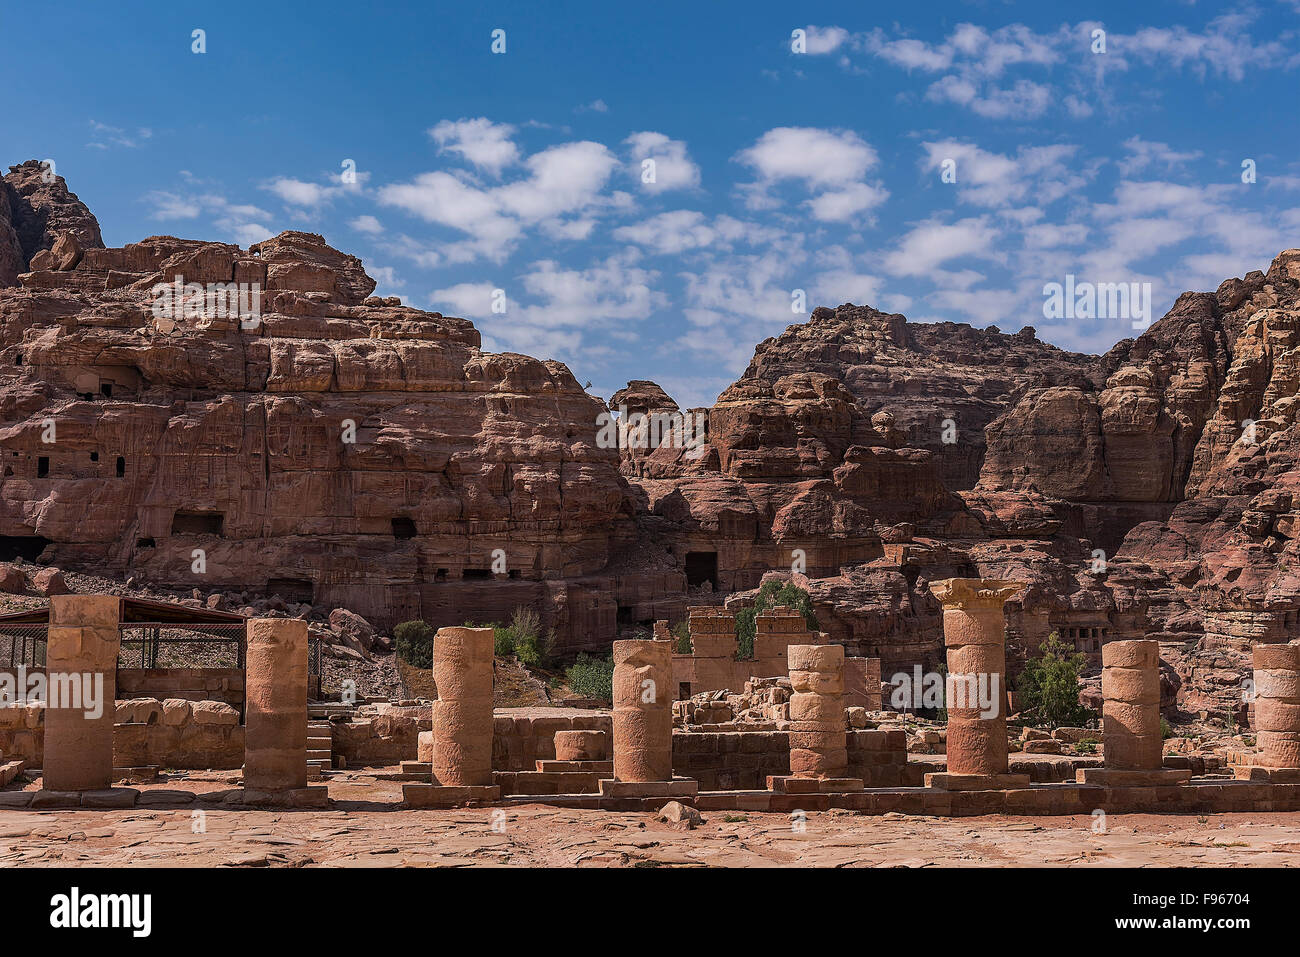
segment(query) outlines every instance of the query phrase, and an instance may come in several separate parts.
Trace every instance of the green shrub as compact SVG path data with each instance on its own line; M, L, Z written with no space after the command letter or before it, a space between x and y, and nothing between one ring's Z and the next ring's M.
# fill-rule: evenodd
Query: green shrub
M741 609L737 615L737 637L738 643L737 660L753 659L757 616L781 605L792 607L802 615L809 630L818 631L820 627L813 611L811 599L808 592L792 583L769 580L761 586L752 607Z
M594 657L580 652L575 663L566 671L566 679L571 690L576 694L605 701L612 701L612 681L614 666L612 656L604 659Z
M1167 720L1162 716L1160 719L1160 728L1162 740L1166 740L1173 736L1172 728Z
M691 654L693 647L690 634L688 621L682 621L671 627L671 633L676 639L674 647L674 651L679 654Z
M404 661L413 667L424 669L431 668L433 661L433 641L436 630L422 620L413 620L398 624L393 631L397 655Z
M505 630L509 636L509 642L513 647L513 652L521 663L529 667L543 667L549 660L554 632L544 635L542 631L540 616L534 609L518 605L513 613L510 624Z
M1091 716L1091 712L1079 704L1079 675L1086 658L1066 645L1054 631L1041 646L1039 657L1029 660L1016 682L1016 689L1021 699L1021 711L1052 727L1063 726L1082 726Z
M507 657L514 654L516 650L514 633L508 628L497 624L493 624L494 636L494 655L501 657Z

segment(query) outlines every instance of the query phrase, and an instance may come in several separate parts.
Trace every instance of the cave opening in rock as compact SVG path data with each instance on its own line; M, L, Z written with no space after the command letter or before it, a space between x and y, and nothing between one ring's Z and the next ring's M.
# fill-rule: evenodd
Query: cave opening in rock
M45 548L52 544L50 540L40 536L8 536L0 535L0 561L11 561L17 559L32 561L37 561Z
M471 568L467 568L462 570L462 580L477 580L490 579L492 576L490 569Z
M44 478L48 476L49 472L49 458L46 456L42 456L38 458L37 478Z
M221 536L223 531L224 519L223 513L219 512L177 511L174 515L171 529L171 533L175 535L212 535Z
M397 539L409 539L414 538L417 534L417 530L414 522L410 517L393 517L391 521L392 535Z
M685 569L688 586L692 588L700 587L707 581L714 589L718 589L717 552L688 552L685 559Z
M115 473L117 477L124 477L126 464L124 457L120 456L116 458Z

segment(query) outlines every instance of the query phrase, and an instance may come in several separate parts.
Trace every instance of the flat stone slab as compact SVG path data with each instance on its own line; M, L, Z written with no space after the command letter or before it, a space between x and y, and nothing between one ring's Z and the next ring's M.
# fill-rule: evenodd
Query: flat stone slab
M1025 774L994 774L990 775L941 773L936 772L924 774L924 784L926 788L949 791L996 791L1026 788L1030 786L1031 780L1030 776Z
M243 788L239 788L224 792L220 802L226 804L240 806L276 808L327 808L329 800L327 787L307 787L273 791Z
M54 791L42 789L32 793L31 801L28 806L35 809L79 808L81 804L81 792L69 791Z
M501 800L501 788L497 786L447 786L417 783L403 784L403 797L406 804L413 808L442 808L476 804L495 803Z
M32 796L37 792L27 791L0 792L0 808L25 808L30 806Z
M1293 784L1300 783L1300 768L1274 768L1256 765L1233 766L1233 775L1236 780L1269 782L1283 784Z
M1084 768L1076 771L1076 783L1109 787L1142 787L1189 783L1193 775L1190 770L1176 769L1134 770L1116 769L1104 768Z
M601 779L598 783L600 796L606 798L652 798L667 797L671 798L694 797L698 792L698 783L694 778L674 777L672 781L662 782L626 782L613 779Z
M174 789L152 789L141 792L139 804L148 805L176 805L193 803L196 799L196 792Z
M133 788L118 787L109 789L81 792L81 807L86 808L94 808L111 809L136 807L141 791Z
M767 789L775 793L790 794L842 793L864 790L865 784L862 779L848 778L807 778L791 776L767 776Z

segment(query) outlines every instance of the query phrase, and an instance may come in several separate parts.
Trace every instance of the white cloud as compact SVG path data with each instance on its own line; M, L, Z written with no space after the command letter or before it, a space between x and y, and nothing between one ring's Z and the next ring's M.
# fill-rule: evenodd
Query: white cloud
M443 120L427 132L438 144L441 152L449 152L457 154L475 166L498 176L505 167L517 163L520 153L512 138L516 128L509 124L497 124L484 117L473 119Z
M632 134L624 140L631 158L631 172L642 189L648 192L657 193L677 189L692 189L699 186L701 177L699 168L689 157L685 143L658 132L643 131ZM646 183L643 173L645 160L654 160L654 182Z
M618 159L600 143L581 141L550 147L527 158L523 164L527 175L508 183L486 189L467 175L439 171L422 173L409 182L384 186L377 192L380 204L400 208L427 221L447 226L466 234L469 239L441 247L440 258L450 262L467 262L482 257L501 262L530 226L541 226L548 236L558 239L584 239L590 234L596 213L625 203L621 194L603 195Z
M220 234L244 247L270 237L275 232L260 222L271 219L271 214L255 205L232 203L224 197L215 193L190 194L159 190L146 194L144 200L152 205L150 217L162 220L194 220L206 215Z
M995 260L1000 258L997 248L1006 240L984 217L964 219L950 225L932 219L915 225L883 260L884 268L894 276L923 276L935 272L940 265L953 259L972 257Z
M806 202L815 219L826 221L844 221L878 206L890 195L879 183L867 183L864 176L880 162L875 149L852 131L801 127L781 127L767 131L750 147L737 154L736 159L755 170L757 180L739 187L749 209L768 209L777 204L771 195L773 187L785 181L797 181L815 195Z
M805 52L812 55L817 55L831 53L838 49L850 39L851 35L846 29L838 27L830 27L826 28L810 25L805 28Z
M371 235L379 235L384 232L384 228L382 224L375 216L368 214L364 214L350 221L349 225L356 230Z
M1076 148L1067 144L1042 147L1021 147L1015 157L986 151L976 145L952 140L922 143L925 154L922 160L922 169L942 174L947 160L952 160L956 178L955 187L961 201L998 209L1029 200L1045 205L1081 189L1086 185L1086 178L1069 167L1066 162L1074 156Z
M708 224L704 215L700 212L688 210L678 210L657 215L639 223L624 226L614 230L613 235L616 240L633 243L650 248L653 252L663 255L676 255L689 250L708 246L714 242L718 235Z
M1145 140L1135 135L1124 142L1123 147L1129 152L1130 157L1116 161L1121 175L1128 177L1153 165L1159 165L1167 170L1178 167L1198 158L1203 154L1199 151L1178 152L1165 143Z
M445 315L474 319L479 319L491 315L493 289L498 288L491 283L471 283L467 282L436 290L430 296L430 306ZM507 309L510 303L507 295Z

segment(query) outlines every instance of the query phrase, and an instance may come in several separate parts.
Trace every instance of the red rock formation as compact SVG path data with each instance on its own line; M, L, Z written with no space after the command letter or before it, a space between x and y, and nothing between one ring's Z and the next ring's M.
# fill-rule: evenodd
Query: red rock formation
M90 211L30 162L9 174L0 208L0 268L20 271L21 286L0 290L0 561L13 555L128 574L166 585L274 592L291 601L351 609L382 629L418 615L437 625L507 618L516 605L536 606L567 648L607 646L620 630L663 618L681 620L689 603L742 602L769 574L798 581L812 593L821 628L855 654L884 658L886 671L943 660L939 611L927 583L952 576L1013 579L1028 585L1007 604L1008 656L1013 668L1053 630L1093 657L1109 638L1159 638L1179 705L1194 711L1234 706L1232 681L1251 642L1286 639L1300 626L1300 250L1283 252L1268 271L1226 281L1215 294L1184 294L1163 320L1099 358L1066 353L1022 332L915 323L862 306L830 308L758 345L749 368L708 410L683 410L655 383L637 379L605 404L584 392L563 364L483 352L471 323L376 298L361 263L309 233L288 232L250 248L164 237L104 250ZM155 314L154 304L179 275L183 284L257 284L257 320ZM667 429L628 443L634 417L666 417ZM179 305L199 301L182 287Z
M357 261L307 233L284 233L250 249L157 236L117 250L88 247L73 269L25 272L21 287L0 291L0 546L12 554L43 552L44 561L100 568L171 586L267 590L292 601L349 608L383 628L416 616L438 624L508 618L515 605L536 605L562 638L606 644L615 631L616 607L610 578L596 578L634 531L617 449L602 449L594 439L601 403L584 392L563 365L522 356L483 354L471 323L366 297L375 285ZM240 319L154 316L155 287L180 275L183 283L258 283L261 321L242 329Z
M0 287L15 285L18 274L26 271L32 258L42 251L53 249L60 236L66 236L64 242L74 242L80 249L103 248L103 243L98 222L85 205L68 190L63 176L54 175L38 161L32 160L11 168L0 186Z

